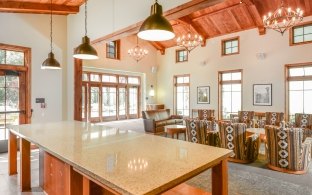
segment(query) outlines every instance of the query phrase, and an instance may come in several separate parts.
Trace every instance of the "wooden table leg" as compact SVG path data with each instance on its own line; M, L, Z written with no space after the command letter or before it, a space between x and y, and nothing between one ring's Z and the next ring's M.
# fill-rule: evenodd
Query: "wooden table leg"
M11 175L17 174L17 136L10 131L9 132L8 149L8 174Z
M212 168L212 195L228 195L228 171L227 160L222 160L220 163Z
M87 178L83 176L83 195L89 195L90 193L90 180Z
M31 173L30 154L30 142L22 138L20 138L20 179L21 191L30 191L31 189Z

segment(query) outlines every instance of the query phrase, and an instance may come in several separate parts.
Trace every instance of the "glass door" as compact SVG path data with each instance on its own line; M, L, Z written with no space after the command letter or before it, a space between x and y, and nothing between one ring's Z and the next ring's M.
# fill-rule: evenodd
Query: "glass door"
M117 88L115 87L109 86L105 86L103 87L102 88L102 120L105 121L116 120L117 118Z
M138 107L139 103L138 102L139 95L139 91L137 86L131 86L130 88L129 86L129 91L128 95L129 94L128 98L129 112L129 118L138 118L138 109L139 111Z
M125 87L121 87L119 88L118 89L118 94L119 92L118 97L118 118L119 120L124 119L128 118L127 117L126 112L127 114L126 105L126 89Z
M90 93L89 104L89 118L90 122L100 122L100 87L97 85L90 85L89 90L90 90L89 95Z
M21 93L21 86L24 82L25 74L14 71L8 71L10 70L2 71L0 69L0 153L7 152L8 150L8 131L7 126L12 125L25 124L25 94Z

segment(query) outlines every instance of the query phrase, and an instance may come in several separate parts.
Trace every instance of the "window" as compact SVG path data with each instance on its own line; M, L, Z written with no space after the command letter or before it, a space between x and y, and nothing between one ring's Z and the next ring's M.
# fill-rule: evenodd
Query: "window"
M237 37L233 38L224 40L222 40L222 56L226 55L239 54L239 37Z
M236 70L232 71L229 71L219 72L219 87L220 91L219 98L220 96L219 103L219 118L224 119L229 119L231 118L231 114L238 114L238 111L241 110L241 106L242 82L242 71L240 70Z
M290 45L295 45L300 44L311 43L312 41L312 23L308 23L301 25L291 28L290 33Z
M312 106L311 102L312 96L312 61L311 63L295 65L286 65L286 79L287 83L286 90L286 94L288 94L287 101L287 107L286 111L287 115L289 121L294 121L295 113L299 113L312 114Z
M176 62L184 62L188 61L188 54L187 50L176 50Z
M24 52L18 51L6 50L0 49L0 64L5 65L23 66L24 66Z
M106 57L112 59L120 59L120 41L118 40L116 41L112 41L108 43L106 43Z
M177 115L188 116L189 116L190 108L190 76L188 75L177 75L179 76L174 76L174 88L175 112Z
M82 75L83 75L82 102L82 119L86 121L95 122L118 120L124 119L135 118L139 118L140 108L140 77L136 76L118 75L117 74L103 73L83 72Z

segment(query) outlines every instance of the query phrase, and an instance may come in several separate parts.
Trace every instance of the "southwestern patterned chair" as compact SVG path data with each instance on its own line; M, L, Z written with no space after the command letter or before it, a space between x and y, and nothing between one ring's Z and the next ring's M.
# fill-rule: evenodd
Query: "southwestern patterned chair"
M265 121L262 120L258 121L258 127L263 128L264 128L265 125L268 125L281 126L281 125L284 121L285 120L284 117L284 113L280 112L266 112L265 115L265 119L266 117Z
M259 135L255 134L248 136L246 135L246 131L247 125L244 123L235 123L220 121L219 124L221 143L221 147L233 150L233 154L229 159L229 161L241 163L250 163L256 160L258 156L260 142L259 141Z
M279 127L271 125L266 125L265 129L267 140L266 144L267 150L268 168L278 171L295 174L302 174L308 171L311 160L311 154L312 138L307 138L303 141L303 132L302 128L287 128Z
M215 146L220 146L220 139L217 124L215 121L202 120L194 119L187 119L185 120L186 124L186 130L187 140L190 142L208 145Z
M195 118L199 119L200 120L206 120L213 121L215 117L214 118L214 114L215 110L211 109L193 109L192 112L192 117Z
M254 111L239 111L238 114L238 118L231 122L241 123L245 123L247 126L247 128L253 127L253 121L254 115Z
M303 139L306 139L308 137L312 137L312 114L306 114L296 113L295 116L295 122L293 126L299 128L303 128L304 136L303 134Z

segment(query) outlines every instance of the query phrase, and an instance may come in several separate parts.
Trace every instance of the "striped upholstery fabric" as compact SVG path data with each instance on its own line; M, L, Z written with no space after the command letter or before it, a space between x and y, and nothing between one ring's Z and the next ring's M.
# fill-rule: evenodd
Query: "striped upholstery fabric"
M207 120L211 121L214 120L214 110L208 109L198 109L198 119L201 120Z
M309 164L311 160L311 154L312 138L307 138L303 143L303 133L302 128L283 128L271 125L265 126L265 131L267 139L266 145L267 149L267 157L269 165L275 167L285 169L292 171L300 171L307 172Z
M187 140L190 142L204 144L214 146L218 146L220 145L220 141L219 134L216 124L216 122L212 121L193 119L186 119L186 128Z
M242 162L247 163L255 161L258 157L259 145L260 144L258 135L254 134L250 136L246 137L246 129L247 125L244 123L235 123L220 121L219 123L220 133L221 143L221 147L233 150L233 154L231 157L234 159L240 160Z
M306 114L296 113L295 116L295 124L294 126L298 128L303 128L304 132L303 140L304 139L307 137L312 137L312 114Z
M247 128L252 127L253 120L254 116L254 111L239 111L238 114L238 122L241 123L245 123L247 126Z

